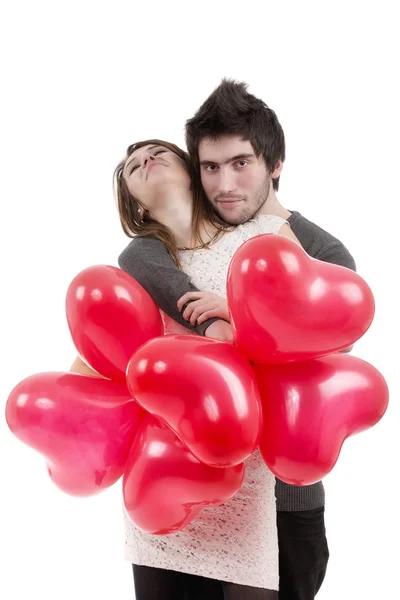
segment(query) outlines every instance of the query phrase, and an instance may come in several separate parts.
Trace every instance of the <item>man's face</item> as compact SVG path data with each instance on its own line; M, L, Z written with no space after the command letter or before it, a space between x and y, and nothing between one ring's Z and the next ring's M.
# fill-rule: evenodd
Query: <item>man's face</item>
M240 224L246 222L255 216L265 203L269 195L271 184L271 176L262 157L257 158L251 143L237 136L224 136L214 141L207 137L201 141L199 147L199 159L202 185L210 202L223 220L230 224Z

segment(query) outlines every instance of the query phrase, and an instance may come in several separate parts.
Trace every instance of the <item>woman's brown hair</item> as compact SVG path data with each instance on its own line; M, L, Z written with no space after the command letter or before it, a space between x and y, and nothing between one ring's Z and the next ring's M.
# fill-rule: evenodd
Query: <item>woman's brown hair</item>
M191 179L191 190L193 197L192 230L192 245L207 246L201 238L202 226L206 221L217 227L217 234L232 228L219 218L206 198L200 183L195 180L193 167L187 153L174 144L156 139L152 139L131 144L127 149L125 158L117 166L114 173L114 182L121 225L124 232L128 237L154 237L164 243L178 267L180 267L179 250L170 229L151 218L147 212L141 209L140 201L129 192L123 173L126 162L133 152L147 145L155 145L164 147L173 152L183 161Z

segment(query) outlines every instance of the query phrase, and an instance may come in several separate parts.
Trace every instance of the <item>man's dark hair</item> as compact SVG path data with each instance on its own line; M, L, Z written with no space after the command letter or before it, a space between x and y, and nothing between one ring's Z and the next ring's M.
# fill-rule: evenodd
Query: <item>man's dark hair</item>
M198 153L200 141L205 138L215 140L226 135L237 135L250 142L257 157L262 156L269 171L273 172L278 160L285 161L285 140L283 130L274 111L267 106L264 102L247 91L247 84L227 79L223 79L220 85L216 88L191 119L186 122L186 142L189 154L197 172L199 172L199 160ZM279 177L273 180L273 186L274 190L279 190Z

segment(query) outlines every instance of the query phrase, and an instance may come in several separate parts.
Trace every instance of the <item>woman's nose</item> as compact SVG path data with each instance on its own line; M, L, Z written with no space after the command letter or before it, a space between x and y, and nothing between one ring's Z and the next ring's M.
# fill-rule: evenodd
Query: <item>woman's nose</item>
M146 167L149 160L154 160L154 156L153 156L149 154L144 154L142 160L142 167Z

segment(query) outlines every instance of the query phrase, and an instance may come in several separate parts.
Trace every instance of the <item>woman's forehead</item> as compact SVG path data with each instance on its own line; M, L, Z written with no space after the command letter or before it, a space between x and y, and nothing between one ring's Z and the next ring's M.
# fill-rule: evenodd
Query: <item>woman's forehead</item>
M144 152L149 151L158 147L160 145L158 144L148 144L148 145L140 147L139 149L135 149L129 156L128 159L130 158L137 157L141 156Z

